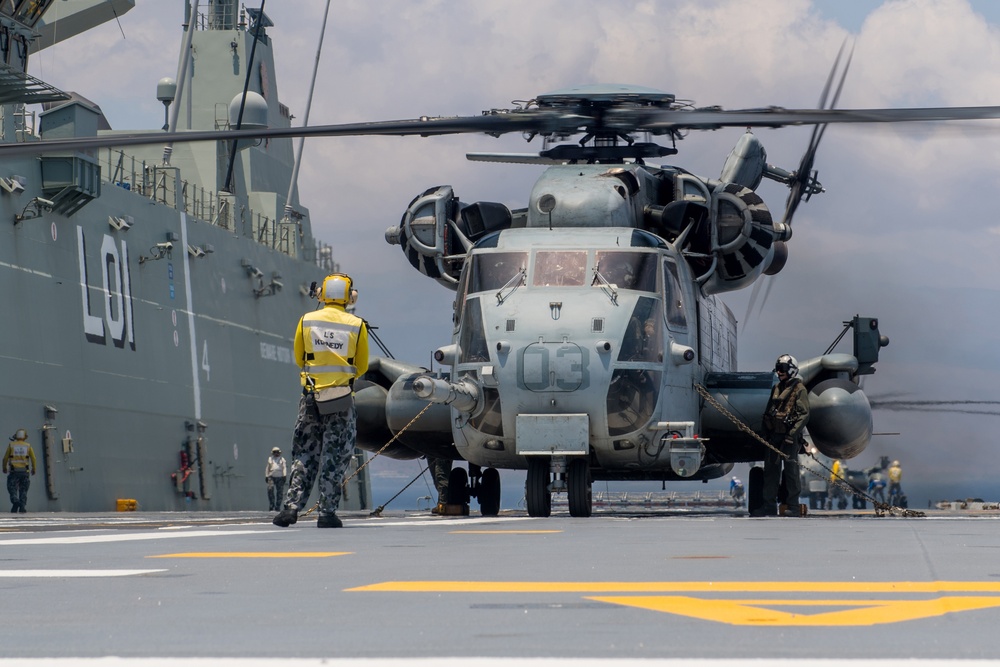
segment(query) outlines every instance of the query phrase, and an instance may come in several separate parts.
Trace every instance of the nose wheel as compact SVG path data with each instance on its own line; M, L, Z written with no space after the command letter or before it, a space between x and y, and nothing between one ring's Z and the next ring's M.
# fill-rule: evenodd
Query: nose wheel
M592 513L592 483L590 475L589 464L586 459L574 459L569 464L567 472L567 484L568 506L570 515L574 517L589 517Z
M526 503L529 516L536 517L548 517L551 513L551 493L549 487L550 483L549 460L544 457L530 457L528 461L528 466L526 484Z
M551 496L553 488L557 491L566 491L568 498L568 507L572 517L589 517L592 513L592 479L590 474L589 463L586 458L575 458L566 464L565 460L554 460L541 456L528 458L528 468L526 484L526 502L529 515L533 517L547 517L551 515ZM551 470L555 470L557 476L553 484Z

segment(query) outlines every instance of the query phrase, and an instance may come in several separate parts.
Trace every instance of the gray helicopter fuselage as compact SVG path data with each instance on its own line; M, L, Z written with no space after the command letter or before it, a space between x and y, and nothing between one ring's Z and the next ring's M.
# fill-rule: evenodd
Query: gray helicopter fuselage
M764 202L750 187L763 155L752 136L743 138L724 172L741 182L709 180L672 166L650 167L640 163L568 164L549 167L537 180L523 210L489 202L462 203L449 185L429 188L411 201L399 225L386 230L386 241L401 246L412 267L456 292L452 342L434 355L451 373L434 376L418 369L394 381L385 401L387 415L398 410L413 419L417 400L404 404L392 397L410 396L449 408L453 454L421 438L407 438L405 445L427 456L461 458L490 472L468 489L487 498L484 512L497 510L498 468L529 470L525 496L532 516L546 516L550 492L568 490L573 516L588 516L590 480L707 480L727 474L736 462L760 461L767 447L757 434L775 379L773 372L737 372L736 319L717 295L745 288L784 265L791 230L783 223L774 223ZM819 451L846 459L863 450L872 435L871 409L856 377L871 372L882 342L875 318L855 318L849 325L855 329L855 355L827 354L801 362L800 376L810 393L810 433ZM367 388L368 398L382 399L386 378L374 378L383 389ZM358 437L371 449L378 441ZM380 422L375 411L365 424Z
M555 231L535 228L505 230L479 243L471 252L458 288L454 345L453 379L465 377L480 387L481 398L472 412L453 408L452 434L463 458L485 467L527 468L527 455L585 455L591 452L599 468L610 471L670 469L670 458L661 441L677 427L662 427L663 422L686 422L699 413L699 399L691 386L706 372L727 372L735 369L735 320L726 307L712 297L697 296L688 269L676 250L653 235L633 228L594 228ZM699 338L708 342L704 355L697 350ZM700 431L697 418L690 429Z

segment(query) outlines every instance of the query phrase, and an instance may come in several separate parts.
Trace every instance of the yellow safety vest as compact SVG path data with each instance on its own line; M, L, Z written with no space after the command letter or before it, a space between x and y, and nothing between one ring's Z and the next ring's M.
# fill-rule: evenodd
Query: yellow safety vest
M29 443L25 441L13 441L9 445L3 458L3 469L18 472L26 472L36 470L37 468L35 455Z
M346 312L342 306L330 304L321 309L308 313L300 319L294 339L294 350L297 363L303 369L301 380L303 387L308 387L310 378L316 390L334 386L345 386L351 384L355 378L366 373L368 366L368 336L363 319Z

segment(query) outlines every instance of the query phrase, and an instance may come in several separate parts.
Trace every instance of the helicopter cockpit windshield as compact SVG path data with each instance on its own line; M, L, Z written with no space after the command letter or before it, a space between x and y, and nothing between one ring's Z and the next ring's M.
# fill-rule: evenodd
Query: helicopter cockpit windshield
M533 279L532 285L536 287L557 286L583 286L585 282L587 259L587 251L538 251L535 255Z
M496 291L506 286L520 273L527 268L527 252L491 252L476 254L473 259L469 290L470 293Z
M599 274L610 284L619 289L636 290L648 292L656 292L657 255L653 253L628 252L616 251L599 251L596 255L596 268Z

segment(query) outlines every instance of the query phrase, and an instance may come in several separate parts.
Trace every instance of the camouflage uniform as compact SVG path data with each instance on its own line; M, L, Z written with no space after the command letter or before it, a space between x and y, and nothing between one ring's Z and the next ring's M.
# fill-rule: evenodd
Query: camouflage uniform
M301 511L318 475L319 479L319 510L320 515L336 513L342 494L342 481L350 463L356 438L356 410L353 403L347 410L328 415L320 415L316 409L314 397L310 392L300 399L298 417L293 435L291 455L293 461L284 508Z
M368 369L368 332L364 320L345 310L356 301L357 293L349 276L342 274L330 274L317 294L324 305L318 310L305 314L299 321L294 338L294 357L301 370L302 396L292 441L292 469L283 509L271 522L284 528L295 523L318 475L319 479L319 528L337 528L343 525L336 513L342 494L342 480L351 458L356 439L356 411L353 400L353 382ZM347 396L329 396L326 405L336 405L335 412L321 416L316 401L317 393L343 393Z
M9 473L7 479L7 488L12 504L11 513L26 513L26 507L27 493L30 486L30 476L37 473L37 462L31 445L24 440L23 430L19 430L17 435L11 437L11 441L2 459L2 469L4 473Z

